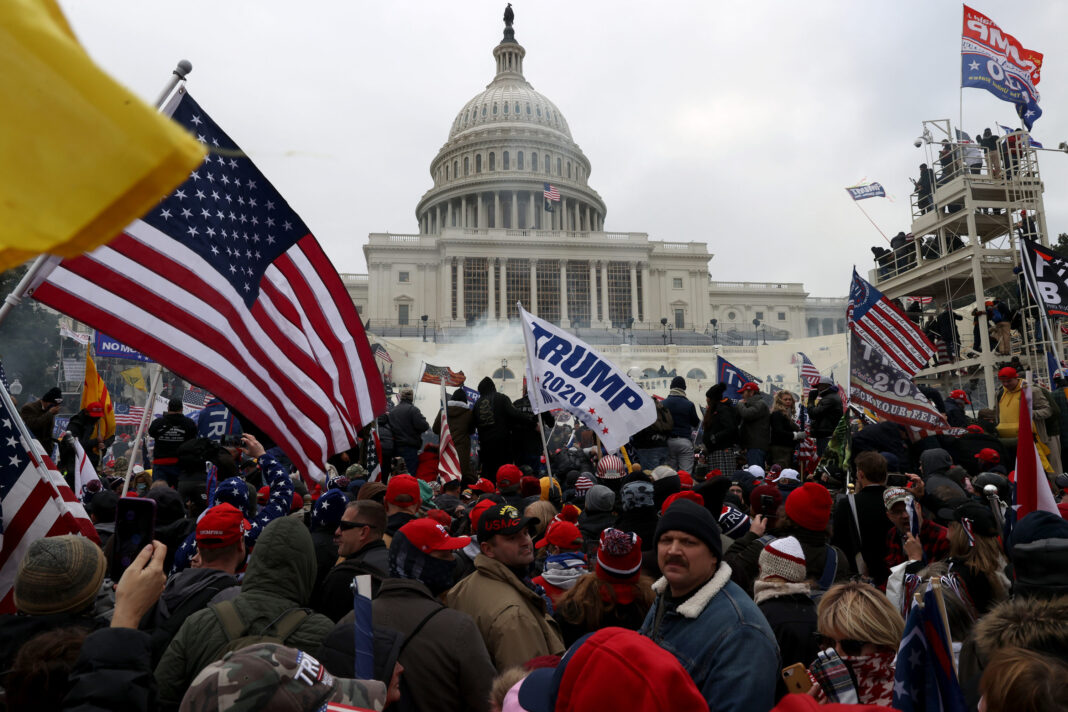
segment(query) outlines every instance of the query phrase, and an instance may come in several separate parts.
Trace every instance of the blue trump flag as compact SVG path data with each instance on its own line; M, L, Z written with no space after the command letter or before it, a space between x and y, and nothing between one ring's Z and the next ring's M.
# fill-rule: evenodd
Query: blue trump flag
M136 350L106 335L97 330L94 347L96 357L110 357L119 358L144 362L151 362L152 360Z
M943 623L935 594L929 582L921 604L914 601L910 610L896 660L893 707L905 712L965 712L967 707L955 673L950 637Z
M999 99L1015 104L1018 114L1028 130L1043 113L1038 104L1040 97L1036 87L1041 78L1042 54L1026 48L1012 36L1002 31L999 26L983 14L965 5L961 55L962 66L961 87L984 88Z
M741 400L742 396L739 390L746 382L762 383L760 379L742 369L735 366L722 357L717 357L717 382L727 385L723 396L732 400Z
M871 182L873 183L863 184L845 188L855 202L856 201L874 197L886 197L885 190L881 184L877 182Z

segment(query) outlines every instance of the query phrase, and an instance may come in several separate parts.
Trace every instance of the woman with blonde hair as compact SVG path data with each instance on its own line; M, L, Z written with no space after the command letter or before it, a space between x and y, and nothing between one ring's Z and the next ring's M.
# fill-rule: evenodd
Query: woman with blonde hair
M790 391L783 390L775 393L770 419L771 443L769 453L769 462L787 468L792 467L793 455L797 442L803 438L803 432L794 418L796 396Z
M840 701L840 688L830 689L822 683L835 675L834 666L843 664L851 674L844 676L855 681L856 702L862 704L891 705L893 698L896 654L904 631L905 621L886 595L870 584L858 582L849 582L833 586L823 595L818 606L817 619L823 652L809 670L815 683L812 694L819 702ZM834 655L827 655L833 647Z
M1004 572L1007 563L1000 540L1000 529L991 509L984 503L973 501L965 501L950 511L942 510L938 513L940 518L949 520L948 533L949 548L948 569L962 584L977 617L986 613L995 605L1008 597L1009 582Z

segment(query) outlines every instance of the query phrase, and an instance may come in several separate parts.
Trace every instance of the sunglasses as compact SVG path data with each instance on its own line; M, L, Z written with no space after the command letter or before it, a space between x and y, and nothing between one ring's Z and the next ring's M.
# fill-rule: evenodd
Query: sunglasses
M821 649L835 647L839 647L846 656L853 657L858 657L862 655L863 647L867 644L866 641L862 641L851 639L836 639L826 636L820 635L820 642Z
M349 521L342 520L338 522L338 527L343 530L348 530L365 527L371 527L369 528L374 529L378 528L373 525L366 523L353 522Z

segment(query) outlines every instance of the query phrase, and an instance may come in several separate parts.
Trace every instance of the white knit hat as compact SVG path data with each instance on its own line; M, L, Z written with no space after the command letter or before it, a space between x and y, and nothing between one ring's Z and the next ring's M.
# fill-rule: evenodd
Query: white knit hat
M790 583L801 583L807 580L805 555L798 540L792 536L775 540L766 545L759 557L759 580L764 581L776 577Z

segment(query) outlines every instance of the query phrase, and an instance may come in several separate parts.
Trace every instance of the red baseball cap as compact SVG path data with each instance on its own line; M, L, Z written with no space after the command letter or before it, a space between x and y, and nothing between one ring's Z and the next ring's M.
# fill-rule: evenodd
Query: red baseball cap
M500 467L496 474L497 488L501 489L518 485L523 475L520 469L513 464L505 464Z
M750 390L755 391L759 391L759 386L754 382L748 382L739 387L739 392L749 391Z
M1000 456L997 451L991 448L982 448L975 456L975 458L983 462L996 464L1000 462Z
M565 551L577 551L582 549L583 537L581 532L576 525L566 520L554 520L549 525L545 537L536 543L536 548L543 548L549 545L554 545Z
M269 500L270 491L269 486L265 485L258 490L257 497L257 503L262 506L262 505L266 505Z
M102 405L98 402L92 402L86 405L86 410L89 415L93 417L102 417L104 414L104 410Z
M966 430L970 433L976 433L980 434L985 432L981 426L976 424L972 424L967 426Z
M304 505L304 501L302 496L298 492L294 492L291 504L291 513L296 512L302 509Z
M451 526L452 522L452 518L446 511L439 509L433 509L428 511L426 517L446 527L447 528Z
M693 489L693 477L687 472L680 469L677 473L680 483L681 489L684 491Z
M487 498L481 500L470 510L469 517L472 532L477 532L479 520L482 514L488 509L498 503L493 500L494 499Z
M998 379L1015 379L1019 377L1016 369L1010 366L1006 366L999 370L998 375Z
M960 400L969 405L971 402L967 395L962 389L957 389L950 392L950 398Z
M423 552L450 550L460 549L468 545L471 541L471 537L451 537L446 528L434 520L426 518L416 519L401 527L399 531L416 547Z
M198 547L210 549L226 547L237 543L250 530L250 524L244 517L242 512L231 504L227 503L221 503L207 510L197 523L195 539Z
M495 493L495 486L491 481L485 478L479 478L475 483L470 485L469 489L489 494Z
M388 482L384 499L386 503L398 506L409 506L413 504L419 504L421 501L421 492L418 481L416 478L408 474L399 474L391 477ZM401 496L406 496L410 498L408 501L398 501Z

